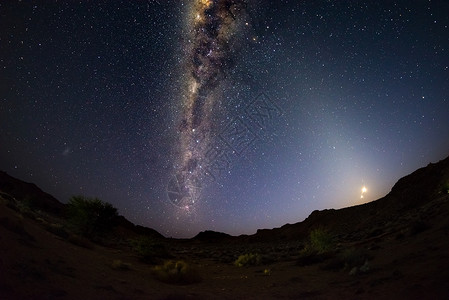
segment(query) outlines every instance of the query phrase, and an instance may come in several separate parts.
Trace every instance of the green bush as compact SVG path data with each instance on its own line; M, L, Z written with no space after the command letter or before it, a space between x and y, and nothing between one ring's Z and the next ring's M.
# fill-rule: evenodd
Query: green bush
M192 267L182 260L178 261L171 260L164 263L163 265L155 266L152 271L153 274L156 279L163 282L173 284L177 284L181 285L195 283L201 281L199 274L196 269Z
M318 251L314 248L313 248L309 242L307 243L306 243L304 247L299 253L300 257L305 257L314 256L318 254Z
M69 222L76 232L86 237L90 238L99 237L112 230L113 226L116 225L118 214L117 209L110 204L102 201L96 198L89 198L82 196L74 196L69 200L68 209Z
M326 230L322 228L316 228L310 232L310 234L309 247L313 250L314 250L318 253L324 253L329 251L333 249L335 245L333 236Z
M440 192L440 193L445 194L449 194L449 181L445 182L444 182L441 187Z
M333 236L326 230L322 228L316 228L310 232L309 239L306 243L304 247L300 252L297 264L303 266L310 265L322 262L330 258L333 254L332 250L334 250L335 244Z
M249 254L240 255L234 263L237 267L250 266L259 265L261 262L261 256L258 254L249 253Z

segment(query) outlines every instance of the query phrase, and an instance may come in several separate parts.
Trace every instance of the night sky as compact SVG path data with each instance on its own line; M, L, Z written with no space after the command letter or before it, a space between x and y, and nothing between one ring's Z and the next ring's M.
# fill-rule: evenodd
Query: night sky
M340 208L375 200L387 194L398 179L419 168L447 157L449 151L449 1L206 1L160 1L0 1L0 169L19 179L34 183L64 203L73 195L96 197L113 204L129 221L155 229L167 237L191 237L204 230L215 230L235 235L255 233L258 228L270 228L301 221L315 209Z

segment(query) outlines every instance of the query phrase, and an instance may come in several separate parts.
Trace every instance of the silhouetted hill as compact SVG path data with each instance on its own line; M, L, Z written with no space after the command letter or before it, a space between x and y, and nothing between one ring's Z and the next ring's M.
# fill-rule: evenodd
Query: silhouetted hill
M130 233L138 235L143 235L154 238L164 239L165 237L161 234L155 230L150 228L134 224L128 220L123 216L119 216L118 221L117 232L124 236L129 236Z
M311 213L308 218L301 222L293 224L287 224L279 228L258 230L256 234L249 236L242 236L241 239L251 241L262 241L266 242L275 241L304 239L314 227L323 227L337 234L344 234L348 237L357 238L357 233L372 227L374 229L380 226L388 220L392 220L400 218L410 212L426 204L433 199L441 195L443 187L449 186L449 157L434 164L431 163L425 167L421 168L402 178L395 184L390 192L384 197L369 203L356 206L339 209L327 209L320 211L317 210Z
M33 209L38 209L42 210L47 211L54 214L60 214L63 212L65 205L60 202L55 198L49 194L44 192L38 187L34 184L25 182L10 176L6 173L0 170L0 192L1 192L14 198L15 200L24 202Z
M39 187L32 183L28 183L10 176L6 172L0 171L0 193L2 197L11 201L16 201L20 202L34 210L35 209L41 210L59 217L64 217L65 209L66 205L59 201L51 195L42 191ZM117 224L116 232L123 236L132 235L144 235L155 238L165 238L159 233L153 229L134 224L122 216L119 216Z
M220 232L210 231L211 230L208 230L201 232L194 237L193 240L197 240L201 241L212 242L222 241L225 239L233 238L232 237L232 236L228 234Z
M299 240L306 238L312 229L319 227L324 227L338 235L344 235L349 238L357 239L357 233L368 228L378 228L385 220L399 218L412 210L424 205L441 194L443 186L449 186L449 157L436 163L432 163L400 179L386 196L372 202L356 206L339 209L314 210L304 221L293 224L286 224L279 228L269 229L259 229L256 234L234 237L225 233L210 231L201 232L192 239L198 241L213 242L236 239L243 242L265 242ZM0 171L0 192L11 196L20 201L27 201L29 206L57 214L62 214L65 206L52 196L44 192L34 184L25 182L14 178L5 173ZM118 232L123 235L130 234L146 235L157 238L165 238L159 233L153 229L133 224L124 217L120 215Z

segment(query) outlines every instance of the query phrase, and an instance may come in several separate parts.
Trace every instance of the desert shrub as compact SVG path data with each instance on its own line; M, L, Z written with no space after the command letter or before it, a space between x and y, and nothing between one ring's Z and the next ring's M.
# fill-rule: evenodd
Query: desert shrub
M155 263L158 259L162 258L166 258L170 257L169 252L166 247L163 243L155 239L145 236L144 236L134 240L131 240L131 244L134 251L138 254L142 261L149 263Z
M234 263L237 267L250 266L259 265L261 262L261 256L258 254L249 253L249 254L240 255Z
M96 198L89 198L82 196L74 196L69 200L68 207L69 222L77 233L89 238L99 237L111 230L117 221L118 214L117 209L110 204L102 201Z
M300 252L297 264L303 266L310 265L322 262L332 257L332 251L335 245L333 236L326 230L322 228L317 228L310 232L309 238L304 247Z
M305 257L317 255L318 251L313 247L311 245L308 241L304 246L304 247L299 253L300 257Z
M113 260L112 265L111 264L112 269L117 270L129 270L131 266L129 263L126 263L120 260Z
M444 182L441 186L440 191L440 193L445 194L449 194L449 181Z
M155 278L160 281L171 284L177 284L182 285L195 283L201 281L201 278L197 270L183 261L175 261L171 260L166 262L162 265L156 266L153 268L152 272Z
M326 230L322 228L316 228L310 232L309 246L314 250L315 250L319 253L324 253L329 251L333 249L334 247L334 239L332 235Z
M28 199L30 199L29 197L25 197L25 198L19 201L15 200L15 199L11 197L8 199L10 199L8 203L8 207L11 208L17 212L32 219L36 219L36 216L33 210L35 208L32 206L32 202Z

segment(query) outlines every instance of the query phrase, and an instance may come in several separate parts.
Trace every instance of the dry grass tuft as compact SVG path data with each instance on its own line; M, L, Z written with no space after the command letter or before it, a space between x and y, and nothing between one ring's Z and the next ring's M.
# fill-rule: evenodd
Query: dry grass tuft
M156 279L162 282L172 284L183 285L195 283L201 281L201 277L196 269L185 262L181 260L177 261L169 260L171 261L166 261L163 265L155 266L153 269L153 274Z

